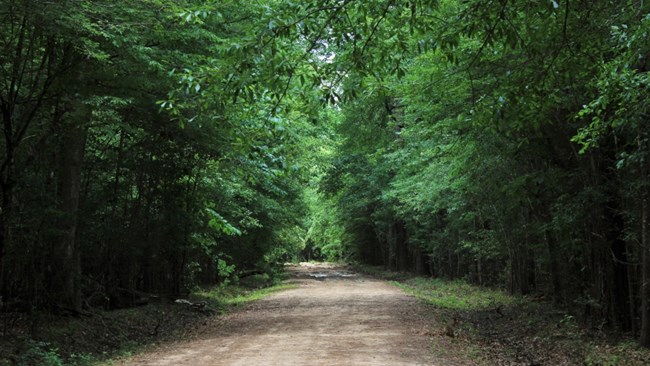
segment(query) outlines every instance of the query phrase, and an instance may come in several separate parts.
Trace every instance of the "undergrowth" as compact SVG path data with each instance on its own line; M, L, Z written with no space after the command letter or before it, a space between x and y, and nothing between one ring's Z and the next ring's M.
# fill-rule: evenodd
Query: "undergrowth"
M199 331L208 318L217 314L224 314L233 308L249 302L261 299L275 292L293 287L280 282L280 278L273 280L265 275L255 275L236 285L222 286L198 289L189 296L186 303L168 302L153 303L140 307L110 311L97 311L86 317L80 318L58 317L45 314L38 314L41 318L37 333L30 335L29 320L25 320L24 325L0 336L0 366L89 366L108 362L115 357L127 357L148 347L171 340L190 337Z
M539 365L632 366L650 365L650 351L639 347L629 334L618 334L613 330L605 330L580 321L574 316L538 298L509 295L505 291L473 285L461 280L449 280L419 277L407 273L387 271L380 267L359 266L360 271L386 280L430 306L432 316L440 323L440 329L434 341L434 349L438 341L452 342L461 346L479 365Z
M249 302L258 300L276 292L297 287L292 284L276 284L269 287L261 288L252 290L248 288L239 286L221 287L217 287L209 289L202 289L193 293L190 297L193 301L204 302L210 308L219 310L222 313L233 307L236 307Z
M418 277L414 277L401 281L390 281L396 286L401 288L407 292L435 306L446 309L465 310L483 310L503 306L509 306L523 303L523 299L518 297L510 296L502 291L489 289L471 285L464 281L457 280L451 281L436 279Z

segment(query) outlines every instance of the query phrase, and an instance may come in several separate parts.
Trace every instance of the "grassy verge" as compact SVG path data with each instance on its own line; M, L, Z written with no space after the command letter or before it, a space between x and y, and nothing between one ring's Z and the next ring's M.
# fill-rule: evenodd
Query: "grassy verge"
M434 306L445 309L456 310L482 310L493 309L498 307L518 305L522 303L524 299L507 295L502 291L495 290L474 286L462 281L450 281L417 277L413 277L402 281L391 281L392 284L421 299Z
M233 308L249 302L259 300L276 292L294 288L298 285L291 284L276 284L269 287L254 289L239 286L221 287L217 287L210 289L204 289L194 292L190 297L193 301L205 303L209 308L216 309L222 314Z
M86 366L102 364L111 364L113 358L123 358L163 343L176 340L189 338L199 333L206 327L210 318L218 314L223 314L243 304L261 299L273 293L294 287L280 282L273 283L266 277L252 278L241 284L223 287L206 288L195 291L188 297L189 303L166 302L154 303L139 307L105 312L98 311L87 317L79 318L56 317L45 314L35 314L40 319L26 318L21 320L12 331L0 336L0 366ZM30 325L38 323L36 332Z
M360 271L386 280L430 305L431 314L440 326L434 337L434 350L444 350L446 344L454 343L456 351L461 350L473 358L479 365L554 365L615 366L633 366L650 365L650 350L639 348L629 335L621 334L580 321L573 316L547 302L538 299L510 295L503 291L471 285L465 282L417 277L403 273L388 272L376 267L361 267Z

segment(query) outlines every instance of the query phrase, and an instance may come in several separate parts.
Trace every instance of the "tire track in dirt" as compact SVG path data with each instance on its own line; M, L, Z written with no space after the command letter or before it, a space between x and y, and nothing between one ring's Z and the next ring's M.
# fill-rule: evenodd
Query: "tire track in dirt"
M298 284L297 288L280 292L244 307L220 319L198 338L166 346L124 361L123 365L243 365L393 365L461 365L463 360L436 357L432 350L433 321L419 301L385 282L347 271L343 268L324 264L305 264L288 268L292 275L290 282Z

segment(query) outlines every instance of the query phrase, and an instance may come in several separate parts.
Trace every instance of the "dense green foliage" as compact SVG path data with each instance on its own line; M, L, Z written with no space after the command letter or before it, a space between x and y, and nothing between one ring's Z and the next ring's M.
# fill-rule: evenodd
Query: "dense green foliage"
M246 44L264 7L153 1L136 1L117 4L111 1L4 1L2 7L1 105L4 136L1 172L2 204L1 227L2 297L8 307L28 309L46 307L77 311L84 306L123 307L142 300L148 293L177 296L199 282L220 282L249 270L268 270L294 253L303 234L300 224L306 208L301 199L300 147L294 143L303 125L306 133L310 125L302 114L273 113L272 85L266 86L254 81L248 61L255 52Z
M649 5L641 1L499 0L373 1L329 0L249 2L243 1L70 1L8 0L0 2L0 106L4 136L0 161L0 287L5 308L49 308L77 312L86 307L101 306L111 308L133 305L148 293L177 296L199 283L230 281L302 255L308 259L354 259L393 268L508 288L512 293L540 293L596 323L636 333L644 346L650 346L650 240L648 236L649 149L647 111Z
M340 238L344 252L366 262L448 278L462 278L478 284L502 286L514 293L543 294L592 322L640 334L642 344L649 345L650 319L648 297L650 246L647 233L648 189L647 57L648 6L638 2L590 1L440 1L430 8L423 2L386 2L388 13L364 15L371 32L359 31L367 54L362 65L351 63L342 55L347 78L341 83L341 119L335 128L341 143L321 184L321 193L338 208L335 217L343 228ZM354 37L344 49L358 50Z

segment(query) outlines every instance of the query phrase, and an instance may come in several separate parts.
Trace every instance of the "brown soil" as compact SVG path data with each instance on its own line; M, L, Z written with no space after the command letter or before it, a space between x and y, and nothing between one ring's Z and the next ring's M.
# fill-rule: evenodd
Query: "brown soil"
M419 301L385 282L354 273L344 268L325 264L304 264L288 268L292 276L290 282L297 284L297 288L284 291L248 305L224 317L216 317L193 339L167 345L129 359L120 361L122 365L391 365L464 365L472 363L459 358L457 352L434 352L433 348L440 350L441 331Z

